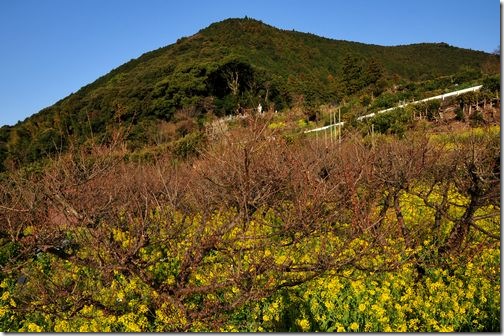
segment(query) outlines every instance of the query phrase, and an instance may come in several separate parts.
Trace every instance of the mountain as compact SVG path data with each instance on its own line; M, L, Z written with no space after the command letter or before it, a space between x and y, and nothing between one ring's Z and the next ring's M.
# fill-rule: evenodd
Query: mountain
M161 120L167 122L177 122L177 135L181 136L202 125L210 115L221 116L262 104L280 111L297 104L308 107L330 102L340 101L346 97L369 93L373 97L378 96L393 84L449 76L454 80L479 76L482 72L499 73L499 57L482 52L458 48L442 43L429 43L389 47L323 38L312 34L281 30L256 20L246 19L228 19L211 25L192 36L180 38L176 43L147 53L122 65L94 82L12 127L5 126L0 129L0 170L34 161L56 151L64 150L69 146L85 144L91 137L105 141L110 138L119 124L129 125L128 141L136 146L151 142Z

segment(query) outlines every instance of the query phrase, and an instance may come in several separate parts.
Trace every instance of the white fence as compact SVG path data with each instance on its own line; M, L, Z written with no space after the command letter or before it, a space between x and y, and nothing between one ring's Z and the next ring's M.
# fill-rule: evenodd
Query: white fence
M412 102L401 104L397 106L379 111L375 113L371 113L357 118L358 121L361 121L365 119L373 117L379 114L391 111L395 109L404 107L408 105L415 104L432 100L440 99L443 100L448 97L455 96L469 92L479 91L483 85L476 86L439 95ZM341 127L345 124L343 122L336 123L321 127L305 131L304 133L316 132L328 129L332 127Z

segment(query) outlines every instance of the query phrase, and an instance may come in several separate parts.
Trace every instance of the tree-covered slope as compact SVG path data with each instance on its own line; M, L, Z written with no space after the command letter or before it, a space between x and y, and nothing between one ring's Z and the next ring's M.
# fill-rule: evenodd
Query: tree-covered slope
M314 106L323 103L340 101L347 96L368 90L378 97L388 85L400 81L421 80L464 73L495 73L499 71L499 57L485 53L453 47L443 43L388 47L328 39L311 34L281 30L252 19L230 19L210 25L193 36L179 39L176 43L147 53L115 69L99 79L13 127L0 128L0 166L14 166L35 160L57 150L63 150L71 144L81 144L91 137L108 139L120 123L129 127L129 139L138 145L146 143L159 120L176 121L185 118L202 124L208 115L224 115L262 104L266 107L281 110L293 105Z

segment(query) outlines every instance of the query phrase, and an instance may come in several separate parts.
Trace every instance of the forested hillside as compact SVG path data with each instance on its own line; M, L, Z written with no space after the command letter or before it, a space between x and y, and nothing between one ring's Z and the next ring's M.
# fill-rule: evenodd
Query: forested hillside
M51 153L64 151L70 147L79 146L94 138L100 141L111 141L112 133L118 123L129 125L128 142L131 148L178 138L196 129L215 116L234 114L248 108L254 108L260 103L266 108L281 111L298 105L308 110L315 110L320 104L339 103L355 95L364 97L365 107L398 84L431 80L445 76L452 86L499 71L499 56L453 47L443 43L387 47L327 39L310 34L281 30L252 19L229 19L212 25L192 36L179 39L176 43L145 54L121 66L87 86L13 127L0 128L0 169L11 168L39 160ZM164 122L175 124L176 131L159 125Z

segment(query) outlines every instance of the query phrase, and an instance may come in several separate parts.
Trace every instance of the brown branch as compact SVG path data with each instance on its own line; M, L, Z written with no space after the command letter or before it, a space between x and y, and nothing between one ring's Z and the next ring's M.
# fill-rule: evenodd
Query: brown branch
M470 225L479 231L492 238L500 241L500 235L495 235L482 228L474 223L474 221L472 221L471 220Z
M9 210L7 211L22 212L28 212L31 210L27 209L18 209L5 206L1 205L0 204L0 209Z
M485 215L477 216L473 217L473 222L474 222L485 219L495 217L500 215L500 212L493 212Z

